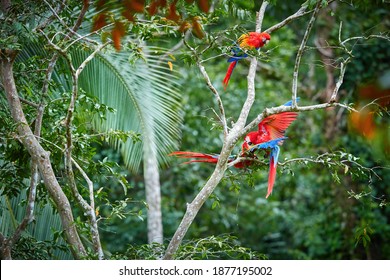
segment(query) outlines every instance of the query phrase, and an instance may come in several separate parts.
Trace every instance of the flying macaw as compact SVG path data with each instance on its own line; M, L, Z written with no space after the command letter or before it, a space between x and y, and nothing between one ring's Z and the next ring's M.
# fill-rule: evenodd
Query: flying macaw
M268 181L268 188L266 198L268 198L272 191L276 176L276 170L280 149L279 147L287 137L284 136L286 130L296 118L298 114L297 112L284 112L272 115L271 115L262 120L258 125L258 130L250 132L246 135L242 144L242 151L240 155L236 156L233 155L229 157L228 162L232 162L238 157L244 157L256 159L255 150L265 150L270 157L270 165ZM216 164L219 158L219 154L209 154L186 151L176 151L168 155L175 156L182 158L193 159L184 163L200 162L204 162ZM244 168L251 165L256 161L249 159L237 163L233 166L236 168ZM291 106L291 100L283 106Z
M232 73L238 61L248 56L245 50L254 49L258 49L262 47L269 42L271 38L269 34L264 32L262 33L254 32L250 32L244 34L240 36L237 42L237 46L232 49L232 56L226 61L230 62L227 72L223 81L224 86L225 90L227 86Z

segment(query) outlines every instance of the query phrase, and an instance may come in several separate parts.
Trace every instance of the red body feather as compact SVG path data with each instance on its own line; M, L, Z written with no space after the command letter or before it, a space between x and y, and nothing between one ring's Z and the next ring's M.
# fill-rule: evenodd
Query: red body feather
M253 146L273 140L284 137L285 131L297 117L299 113L293 112L282 112L284 113L275 114L267 117L260 122L258 126L258 130L250 132L247 134L242 145L242 156L256 159L256 155L250 150ZM178 157L192 159L183 163L204 162L216 164L219 158L219 154L209 154L186 151L175 151L168 155ZM268 182L268 186L266 198L268 198L272 191L275 182L277 165L279 152L279 147L271 148L271 152L267 152L270 156L270 164ZM252 165L254 161L250 160L245 160L235 164L234 167L239 168L244 168ZM229 162L232 162L235 158L229 158ZM280 141L279 145L281 145L283 141Z

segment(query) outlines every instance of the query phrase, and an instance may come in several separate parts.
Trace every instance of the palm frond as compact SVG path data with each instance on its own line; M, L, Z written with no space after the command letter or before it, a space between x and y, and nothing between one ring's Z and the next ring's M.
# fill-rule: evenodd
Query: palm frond
M56 231L58 232L62 230L61 220L58 214L54 210L52 205L48 203L43 204L37 203L34 212L35 218L34 222L29 225L23 235L32 237L39 241L44 241L53 242L53 232ZM19 195L11 198L4 195L0 195L0 232L7 237L13 234L18 224L23 220L25 213L25 203L23 203L27 198L26 193L26 189L23 189ZM56 249L52 252L54 257L54 258L63 260L66 259L72 259L70 252ZM62 238L57 241L56 245L65 245L65 242Z
M115 109L116 113L107 113L106 120L94 118L93 125L98 130L109 131L109 129L139 132L143 141L134 143L130 139L125 143L113 139L112 144L121 151L126 165L133 171L138 170L143 154L143 144L148 143L157 154L160 164L166 163L166 155L176 147L180 136L181 108L179 100L178 86L175 82L177 75L170 73L163 67L159 65L159 57L145 52L145 61L140 59L134 64L129 63L129 54L122 52L99 55L87 65L80 76L79 82L81 87L88 93L95 96L104 104ZM75 50L72 54L73 61L78 66L89 54L82 50Z

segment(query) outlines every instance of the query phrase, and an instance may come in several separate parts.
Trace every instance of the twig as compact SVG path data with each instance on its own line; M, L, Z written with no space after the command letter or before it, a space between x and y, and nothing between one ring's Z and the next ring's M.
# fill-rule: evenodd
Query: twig
M325 153L323 154L317 155L317 157L313 158L314 157L304 158L296 158L290 159L280 163L278 163L278 165L283 166L293 163L298 162L307 162L323 164L328 165L338 166L342 166L346 168L347 168L351 167L347 164L352 164L357 166L360 169L362 169L366 171L370 174L374 174L378 179L382 178L373 170L378 169L390 169L389 167L377 166L371 168L369 167L364 166L354 160L346 159L338 161L336 161L328 160L331 158L326 156L338 155L336 154L329 153Z
M218 91L213 85L210 79L208 74L203 65L198 54L194 48L189 45L185 38L186 37L183 37L183 41L184 45L192 51L196 59L196 62L199 69L206 82L207 85L214 95L216 99L219 108L220 114L219 118L221 121L223 128L224 133L224 137L226 138L228 134L228 129L227 124L224 107Z
M297 96L297 92L298 76L300 63L303 53L305 47L310 33L313 25L316 18L321 5L321 1L318 1L314 10L311 18L306 29L304 36L301 42L301 44L298 50L294 67L293 77L292 88L292 107L296 108L297 106L297 102L296 100Z
M334 88L333 92L329 101L329 103L331 103L336 102L336 98L340 88L343 82L344 77L346 69L346 66L349 61L350 61L350 56L345 62L341 62L341 65L339 77L337 82Z
M86 208L87 212L88 213L90 218L92 235L92 239L94 246L94 248L98 255L98 259L100 260L104 258L104 254L102 248L100 240L95 209L94 194L94 192L93 183L85 172L80 166L73 158L72 162L79 171L87 183L89 191L90 203ZM85 203L81 202L82 203L86 206Z
M46 21L45 21L41 24L37 26L34 30L42 30L52 22L56 17L55 15L60 13L63 9L65 6L65 4L66 0L63 0L58 6L57 10L52 9L55 11L55 13L51 13L53 14L49 16ZM52 6L48 5L51 10L52 8L50 7ZM47 4L49 4L46 1L44 2Z
M19 97L19 98L21 102L31 106L35 108L38 108L39 106L39 104L32 102L21 97Z

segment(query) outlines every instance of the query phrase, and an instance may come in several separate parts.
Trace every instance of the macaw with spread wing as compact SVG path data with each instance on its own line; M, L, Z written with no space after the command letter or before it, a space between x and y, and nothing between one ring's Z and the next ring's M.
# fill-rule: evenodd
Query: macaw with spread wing
M297 112L284 112L272 115L271 115L262 120L258 125L258 130L250 132L245 136L242 146L242 151L240 155L236 156L231 156L228 158L228 162L232 162L238 157L246 157L247 159L235 164L234 167L239 168L244 168L253 164L256 158L255 151L258 150L265 150L270 157L270 165L268 181L268 188L266 198L268 198L272 191L276 176L276 170L280 149L279 147L287 137L284 136L286 130L296 118L298 114ZM191 159L191 160L184 163L205 162L216 164L219 158L219 154L209 154L185 151L177 151L170 154L170 156L174 156ZM291 100L283 106L291 106Z
M232 73L238 61L248 56L245 50L254 49L258 49L262 47L269 42L271 38L269 34L264 32L262 33L254 32L250 32L244 34L240 36L237 42L237 46L232 49L232 56L228 60L230 63L227 72L223 81L224 87L226 89Z

